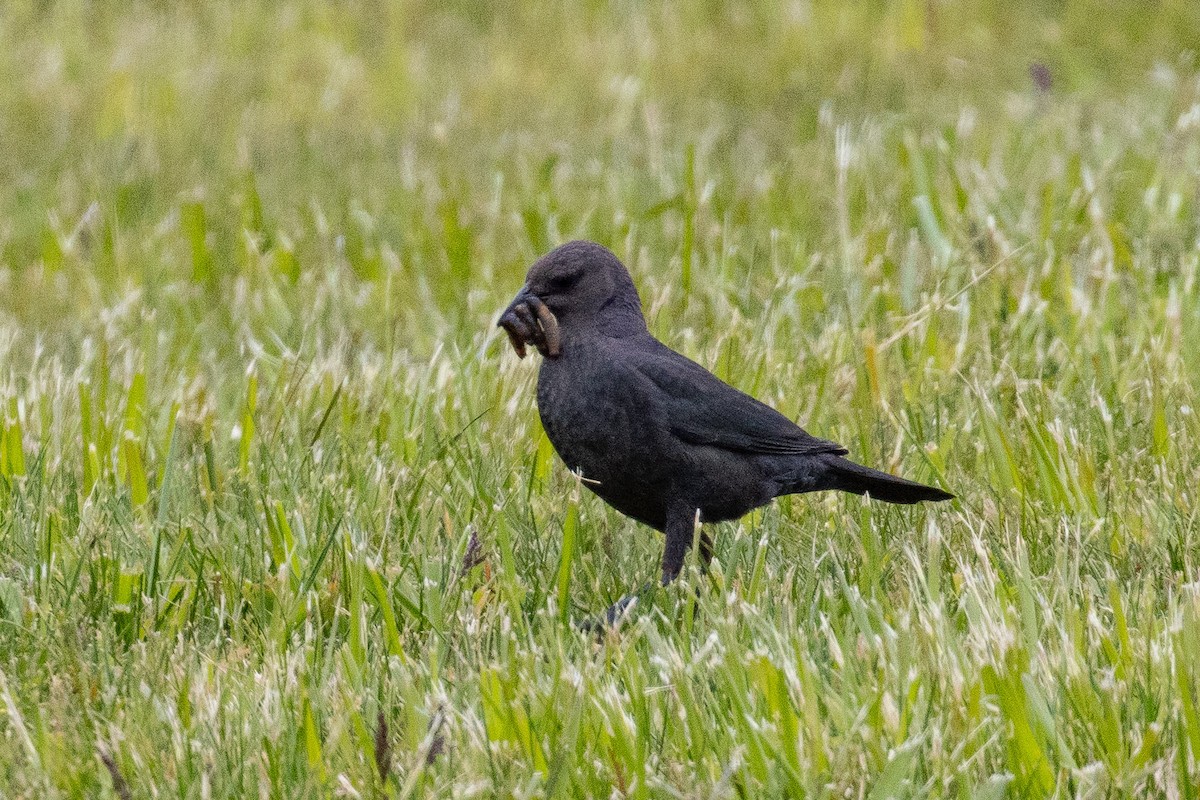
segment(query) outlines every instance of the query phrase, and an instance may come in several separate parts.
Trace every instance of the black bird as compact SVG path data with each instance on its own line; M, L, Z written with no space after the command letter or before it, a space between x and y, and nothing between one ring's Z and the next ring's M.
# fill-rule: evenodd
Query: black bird
M609 250L592 242L574 241L551 251L529 269L525 284L498 321L522 358L529 342L543 354L538 378L537 405L547 436L566 465L581 475L585 485L617 510L666 534L661 576L664 585L678 577L697 522L733 520L781 495L836 489L898 504L951 499L948 492L861 466L843 457L848 451L836 443L811 436L781 413L721 381L707 370L659 342L647 329L638 292L624 264ZM702 562L707 566L712 554L712 540L703 532L699 539ZM624 607L628 599L609 610L610 619Z

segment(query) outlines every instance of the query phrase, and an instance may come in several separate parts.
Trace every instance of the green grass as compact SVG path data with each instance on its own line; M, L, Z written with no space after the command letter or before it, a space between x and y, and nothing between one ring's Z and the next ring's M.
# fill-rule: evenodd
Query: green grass
M1191 2L915 2L751 4L330 4L16 3L0 11L0 797L956 797L1196 797L1200 792L1200 412L1200 7ZM956 502L901 510L842 495L793 497L718 530L715 569L647 599L632 622L598 642L570 625L656 575L661 539L589 497L557 461L535 418L532 361L517 361L493 323L534 257L577 236L608 244L629 264L659 337L868 463L951 488ZM1035 62L1053 77L1047 92L1030 79Z

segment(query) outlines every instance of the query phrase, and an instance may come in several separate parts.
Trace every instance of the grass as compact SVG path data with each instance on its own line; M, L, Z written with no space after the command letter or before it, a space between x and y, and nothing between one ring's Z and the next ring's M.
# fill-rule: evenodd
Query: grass
M1194 797L1200 794L1200 417L1193 406L1200 367L1200 80L1200 13L1192 2L880 2L868 4L448 4L59 4L16 1L0 12L0 797L67 797ZM600 609L655 574L661 541L591 498L558 463L535 418L532 363L514 358L493 323L536 255L575 236L607 243L631 266L658 336L871 464L950 487L960 499L944 506L900 510L841 495L791 498L718 530L715 570L646 600L631 623L597 642L566 621Z

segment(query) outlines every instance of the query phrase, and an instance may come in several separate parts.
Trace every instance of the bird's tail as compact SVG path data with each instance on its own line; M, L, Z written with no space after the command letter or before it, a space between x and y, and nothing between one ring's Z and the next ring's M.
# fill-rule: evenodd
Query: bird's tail
M823 461L828 470L827 475L832 485L828 487L857 494L868 494L871 498L891 503L908 504L924 501L941 501L952 499L954 495L935 487L925 485L865 467L833 454L823 456Z

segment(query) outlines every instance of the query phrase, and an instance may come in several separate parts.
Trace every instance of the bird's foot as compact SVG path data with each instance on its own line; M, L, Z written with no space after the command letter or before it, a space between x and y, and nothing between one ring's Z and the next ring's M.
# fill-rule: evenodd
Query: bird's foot
M618 626L629 614L639 599L653 591L655 587L650 584L646 584L633 594L626 595L606 609L603 613L583 619L576 624L582 631L599 633Z

